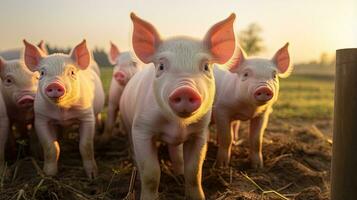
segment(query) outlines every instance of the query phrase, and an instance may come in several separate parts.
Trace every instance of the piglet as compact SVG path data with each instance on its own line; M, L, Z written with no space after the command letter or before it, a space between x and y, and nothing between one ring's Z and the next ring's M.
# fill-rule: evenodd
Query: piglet
M80 137L79 148L85 171L88 177L92 179L97 175L97 165L94 157L93 140L95 132L95 117L102 109L104 105L104 93L101 81L95 69L91 62L91 55L87 48L85 39L73 49L69 55L63 54L54 54L47 56L37 47L24 40L25 48L25 62L28 68L32 71L39 71L40 75L38 89L34 103L35 121L35 126L37 134L44 151L44 173L51 176L57 174L57 162L59 157L60 149L55 130L55 126L60 125L64 126L74 124L79 124L79 135Z
M0 57L0 78L2 83L0 83L0 115L1 119L0 132L0 169L3 167L4 159L5 144L8 138L14 139L12 133L12 126L15 126L17 131L21 137L29 137L31 148L33 148L35 144L33 129L29 130L27 125L33 125L34 115L33 105L37 89L38 79L39 77L37 71L36 73L32 72L27 68L22 60L11 60L7 61ZM11 142L15 141L8 141Z
M267 125L269 116L272 111L272 106L278 100L279 86L279 78L285 78L289 76L292 70L288 48L288 43L277 51L272 59L254 58L248 58L242 49L238 49L229 71L216 67L214 69L217 90L213 113L216 125L219 147L217 157L217 162L218 166L226 167L229 163L232 143L234 132L234 128L237 132L239 128L239 121L243 121L250 120L250 131L249 135L250 151L250 159L253 168L263 168L262 147L262 140L265 129Z
M109 52L108 58L111 64L115 66L113 70L113 74L110 86L109 93L108 106L107 117L105 125L105 129L100 141L105 144L110 138L112 134L113 129L118 113L120 109L119 104L122 93L126 85L130 79L134 74L142 69L142 65L140 65L135 57L132 52L126 51L128 52L120 52L118 48L115 44L111 43L110 54Z
M233 28L234 14L213 26L208 32L203 40L198 40L187 37L179 37L163 40L153 26L132 13L131 17L134 26L132 42L135 53L140 60L145 63L153 63L155 66L149 66L134 75L125 88L120 101L121 117L125 130L130 133L136 162L141 180L141 199L157 199L160 179L160 167L158 157L158 150L155 143L161 141L167 143L172 161L177 174L184 174L185 180L185 194L187 199L205 199L204 193L201 186L202 166L205 157L207 146L208 128L215 91L215 85L213 73L213 63L223 64L227 62L233 54L235 47L235 40Z

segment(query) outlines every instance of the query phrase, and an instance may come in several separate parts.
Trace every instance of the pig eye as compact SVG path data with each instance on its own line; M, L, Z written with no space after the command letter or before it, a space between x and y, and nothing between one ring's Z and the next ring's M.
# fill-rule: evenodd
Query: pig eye
M204 69L205 71L209 71L209 64L207 63L204 64Z
M14 80L10 77L6 77L4 80L4 85L8 86L14 83Z
M159 63L159 70L162 71L164 70L164 63Z
M45 72L46 71L42 70L40 72L39 80L43 78L45 76Z
M272 75L273 79L276 79L277 77L277 73L274 71Z
M74 78L76 77L76 71L74 69L70 69L68 72L68 75Z
M250 73L247 69L247 71L243 72L242 79L240 80L244 81L247 80L250 75Z

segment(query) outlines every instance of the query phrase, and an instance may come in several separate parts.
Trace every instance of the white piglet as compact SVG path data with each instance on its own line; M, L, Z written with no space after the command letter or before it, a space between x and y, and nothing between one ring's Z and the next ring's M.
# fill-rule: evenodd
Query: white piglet
M250 153L250 159L253 168L259 168L263 167L262 149L262 141L264 132L267 125L269 116L272 111L272 106L278 100L279 86L279 77L284 78L288 77L292 71L292 67L288 50L288 43L278 51L272 59L254 58L247 58L243 50L239 49L237 51L238 53L234 56L233 63L229 71L215 67L214 71L216 82L217 92L213 112L217 130L218 141L219 147L217 157L217 165L225 167L229 165L233 137L237 132L239 128L239 121L243 121L250 120L250 131L249 135Z
M0 93L1 103L0 107L1 117L5 117L4 114L7 115L7 119L1 119L1 124L0 129L2 130L0 134L0 173L4 163L5 142L15 142L13 141L8 141L8 138L14 139L13 135L13 131L12 126L16 127L16 131L22 137L31 139L30 144L31 149L34 150L35 138L33 128L28 130L28 125L33 125L34 117L34 112L33 105L38 83L38 73L33 73L27 68L22 60L11 60L7 61L0 57ZM6 126L4 123L7 122Z
M105 129L101 139L101 141L105 143L109 139L112 134L113 129L119 110L120 112L119 104L122 93L126 85L132 76L136 73L142 69L142 65L140 65L135 57L132 52L126 51L128 52L120 52L118 48L115 44L111 43L110 53L108 57L111 64L115 65L112 78L110 85L108 103L108 108L107 117L105 125Z
M94 156L93 140L95 132L95 117L102 109L104 105L104 93L101 81L96 71L96 65L91 66L91 55L87 48L85 39L73 49L69 55L63 54L54 54L47 56L37 47L25 41L25 62L28 68L32 71L39 71L40 75L39 81L39 85L34 104L35 120L35 126L38 137L42 145L44 152L44 172L48 175L55 175L58 171L57 163L60 153L60 149L55 130L55 126L62 125L79 124L79 131L80 141L79 148L82 158L85 171L89 178L94 178L97 174L97 168Z
M170 155L176 173L185 175L185 194L187 199L204 199L204 193L201 186L202 166L205 157L207 146L208 128L215 91L215 85L213 73L213 63L223 64L227 62L233 54L235 46L235 38L233 28L234 14L213 26L208 32L203 40L198 40L187 37L179 37L163 40L151 24L139 18L134 14L130 14L134 27L132 41L134 50L138 58L145 63L153 63L154 66L147 67L134 75L125 88L120 102L121 116L124 127L130 134L134 151L136 164L140 173L141 183L141 199L157 199L160 179L160 167L158 157L158 150L156 146L156 141L161 141L168 144Z

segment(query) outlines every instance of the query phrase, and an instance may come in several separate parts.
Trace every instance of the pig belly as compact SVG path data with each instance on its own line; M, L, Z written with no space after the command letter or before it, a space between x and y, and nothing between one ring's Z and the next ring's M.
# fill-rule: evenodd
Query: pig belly
M68 120L51 120L49 123L52 125L59 125L64 127L68 127L76 124L78 124L81 122L77 119L70 119Z
M233 120L237 120L244 121L250 120L252 117L248 115L247 115L244 113L238 113L233 116Z

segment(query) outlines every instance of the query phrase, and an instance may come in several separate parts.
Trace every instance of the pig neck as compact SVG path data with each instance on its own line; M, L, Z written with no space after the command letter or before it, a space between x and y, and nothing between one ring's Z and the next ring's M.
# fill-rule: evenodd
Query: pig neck
M248 120L255 117L259 116L265 112L265 111L270 110L272 103L261 105L256 105L253 101L241 98L240 91L238 75L227 70L216 68L215 73L216 85L217 89L214 108L215 108L216 112L221 112L218 110L222 109L229 114L230 117L235 120Z

